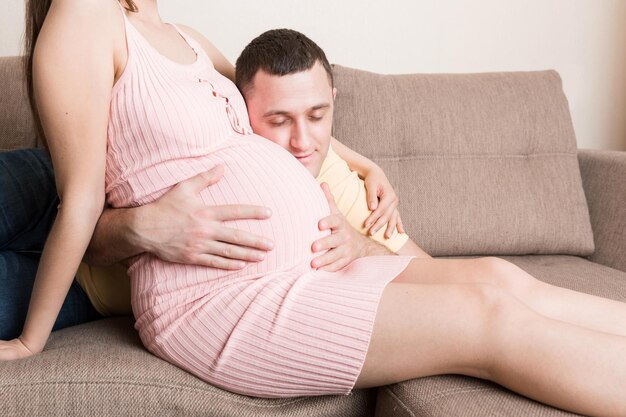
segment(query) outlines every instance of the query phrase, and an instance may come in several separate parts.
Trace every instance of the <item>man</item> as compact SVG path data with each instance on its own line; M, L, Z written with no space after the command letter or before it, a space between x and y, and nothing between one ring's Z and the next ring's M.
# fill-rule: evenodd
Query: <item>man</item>
M253 40L245 47L236 63L236 83L245 98L252 127L254 132L273 141L294 155L320 183L327 182L338 208L352 226L361 233L369 235L395 253L423 257L429 256L404 234L396 230L398 215L394 205L386 216L379 217L371 212L372 207L366 197L366 185L336 152L340 150L342 155L349 155L353 166L365 178L378 169L382 178L387 181L382 170L370 161L349 149L330 136L333 119L333 104L337 92L333 85L333 77L330 65L322 49L302 33L287 29L277 29L265 32ZM382 227L388 222L387 228Z

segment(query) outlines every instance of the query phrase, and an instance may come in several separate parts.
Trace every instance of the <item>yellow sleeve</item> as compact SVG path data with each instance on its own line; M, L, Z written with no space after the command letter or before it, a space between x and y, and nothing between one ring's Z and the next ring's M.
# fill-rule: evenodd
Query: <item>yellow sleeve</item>
M364 181L359 178L357 173L350 170L347 163L337 155L330 146L328 153L322 165L317 180L319 183L326 182L329 186L331 192L338 208L352 226L362 234L367 236L368 229L364 228L364 222L371 213L367 204L366 191ZM385 246L390 250L395 253L409 240L408 235L399 233L396 229L388 240L384 236L386 228L382 227L371 238Z

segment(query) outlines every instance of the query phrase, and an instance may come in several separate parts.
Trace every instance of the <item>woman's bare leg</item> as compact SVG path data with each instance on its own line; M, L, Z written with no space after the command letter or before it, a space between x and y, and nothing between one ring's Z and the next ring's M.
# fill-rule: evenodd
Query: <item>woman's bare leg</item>
M595 296L551 285L538 280L517 266L503 259L494 257L472 259L433 259L428 274L405 274L395 281L400 282L423 283L487 283L501 287L532 309L545 316L599 331L626 336L626 303ZM421 258L412 262L422 262Z
M356 383L357 388L379 386L424 376L452 373L468 375L491 380L530 398L574 412L591 415L613 416L626 415L626 398L623 394L623 388L626 384L626 338L594 331L545 317L536 313L498 287L487 284L413 284L392 282L385 288L375 320L372 338L362 371ZM422 265L421 271L429 272L429 268ZM415 268L408 267L407 273L415 272Z

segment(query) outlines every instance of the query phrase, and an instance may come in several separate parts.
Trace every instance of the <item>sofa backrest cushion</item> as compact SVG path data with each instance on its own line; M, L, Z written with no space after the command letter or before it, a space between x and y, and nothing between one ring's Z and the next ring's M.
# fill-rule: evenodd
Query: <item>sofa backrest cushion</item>
M375 161L387 174L400 198L400 212L406 229L415 242L433 255L484 255L557 254L590 255L594 248L592 232L577 159L577 146L568 107L559 75L554 71L503 73L383 75L334 65L334 73L337 92L333 133L338 140Z
M36 133L33 118L28 101L22 66L23 57L10 56L12 57L0 57L0 151L37 146Z

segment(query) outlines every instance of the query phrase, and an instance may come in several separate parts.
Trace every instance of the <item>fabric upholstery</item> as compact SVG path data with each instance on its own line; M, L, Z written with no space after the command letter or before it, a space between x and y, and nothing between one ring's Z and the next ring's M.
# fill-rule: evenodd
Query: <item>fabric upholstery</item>
M446 375L410 380L379 389L376 414L381 417L428 416L450 416L477 417L494 416L503 417L524 416L549 417L572 416L577 415L529 400L490 382L458 375ZM539 279L550 284L626 302L626 273L612 268L600 265L578 257L553 255L555 256L507 256L503 258L512 262Z
M589 255L593 250L593 240L586 200L583 192L577 158L575 137L559 75L553 71L519 73L379 75L335 65L334 70L337 93L333 134L340 141L377 162L387 174L401 199L400 211L409 235L428 252L436 256L468 254L556 254Z
M445 375L412 380L401 384L379 388L376 410L376 417L430 417L434 416L485 417L514 417L521 416L544 417L571 417L579 415L541 404L522 397L491 382L457 375Z
M596 250L590 258L595 262L625 271L626 270L626 152L591 150L580 150L579 155L580 165L584 188L588 203Z
M572 128L558 77L554 72L513 74L382 76L335 66L338 90L336 136L348 145L376 159L399 189L404 222L415 241L440 254L485 254L563 251L588 255L593 248L586 206L581 203L573 166L576 162ZM566 416L574 415L536 403L488 382L460 376L424 378L380 388L375 408L376 390L356 390L351 396L313 397L284 400L253 399L217 389L149 354L141 345L130 317L98 321L53 333L44 353L21 361L0 364L0 415L77 415L334 416L368 416L375 411L377 416ZM519 256L505 257L546 282L626 302L626 274L610 267L623 269L624 229L617 229L623 216L623 154L583 153L578 154L598 249L590 259L610 266L604 266L573 256ZM0 57L0 150L36 146L34 127L20 82L19 57ZM546 194L554 188L558 205ZM559 187L573 188L570 196Z
M69 416L108 415L149 416L189 416L196 415L222 417L269 416L302 417L335 415L360 417L368 415L368 410L373 410L375 390L356 390L349 396L302 397L287 399L260 399L233 394L210 385L150 354L144 349L133 327L133 318L124 317L98 321L54 332L43 353L21 361L0 363L0 416L46 416L50 415Z
M37 145L35 129L32 114L28 102L25 80L22 70L22 58L18 57L0 57L0 110L0 151L30 147L36 147Z

